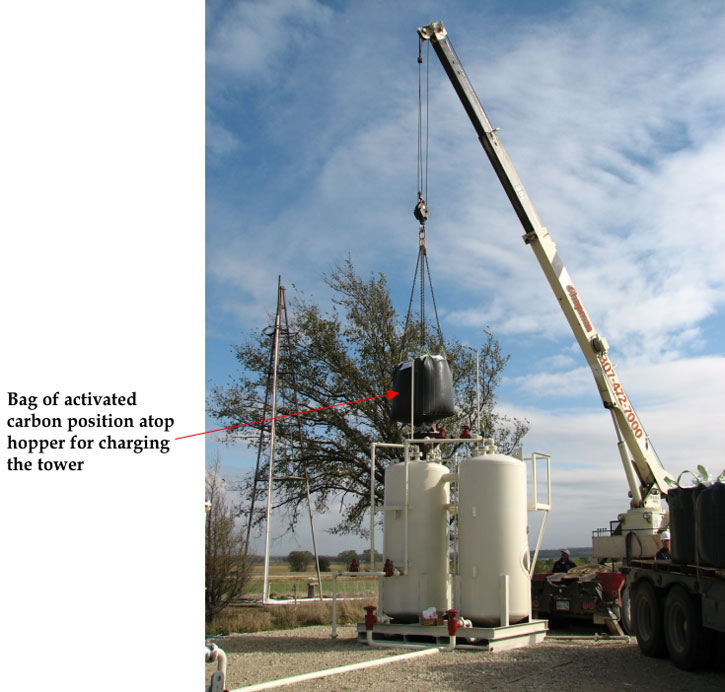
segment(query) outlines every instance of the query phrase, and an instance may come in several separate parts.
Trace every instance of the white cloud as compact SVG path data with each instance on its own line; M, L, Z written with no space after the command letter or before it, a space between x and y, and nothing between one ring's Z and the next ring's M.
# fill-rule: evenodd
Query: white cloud
M222 156L230 153L236 150L241 144L239 138L232 132L218 122L211 120L207 122L206 131L206 145L208 150L215 156Z
M552 454L554 505L552 516L561 514L561 528L554 521L549 529L552 538L581 545L589 530L604 524L628 507L627 486L616 446L616 436L609 414L595 402L583 408L558 409L555 400L559 394L569 395L571 382L581 378L582 391L596 392L594 382L586 367L572 372L518 378L518 386L542 392L541 405L524 407L505 402L501 409L508 414L529 419L532 430L523 441L526 454L535 451ZM694 470L698 464L704 464L715 476L725 468L721 451L725 445L725 427L722 413L725 409L725 356L677 360L658 364L637 361L618 367L618 373L665 468L676 477L685 469ZM598 508L596 525L589 520L590 508Z
M690 34L662 41L663 26L644 28L612 14L583 35L578 27L586 18L578 14L570 25L547 25L484 66L475 54L461 56L494 124L503 126L502 137L542 217L558 245L593 321L625 351L646 350L653 358L687 346L686 337L701 338L695 326L723 304L722 276L725 216L722 117L715 123L712 112L723 112L725 97L713 71L725 68L725 57L713 29L704 26L706 18L689 17ZM485 314L494 328L505 333L561 333L530 274L537 269L516 237L517 248L505 236L517 231L516 220L499 191L486 192L493 178L474 169L468 176L458 175L463 195L454 195L455 222L447 225L449 264L464 268L457 273L469 293L484 298L480 306L451 312L451 322L467 324ZM466 171L471 151L483 159L469 124L456 123L464 138L445 131L452 144L450 156ZM459 230L475 226L462 216L460 207L475 212L477 234ZM528 261L519 264L506 255L513 250ZM499 250L490 252L485 243L497 244Z
M224 74L227 79L244 80L260 80L283 68L282 60L301 43L313 28L324 24L331 18L332 10L315 0L253 0L231 3L217 15L213 16L207 39L207 62L209 66Z

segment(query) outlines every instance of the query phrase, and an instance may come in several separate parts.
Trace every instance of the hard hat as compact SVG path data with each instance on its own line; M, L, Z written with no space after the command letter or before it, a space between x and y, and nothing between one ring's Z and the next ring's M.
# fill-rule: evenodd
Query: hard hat
M670 540L671 536L669 530L664 530L660 535L661 540Z
M570 555L570 550L567 548L561 548L560 551L562 553L566 553L564 554Z

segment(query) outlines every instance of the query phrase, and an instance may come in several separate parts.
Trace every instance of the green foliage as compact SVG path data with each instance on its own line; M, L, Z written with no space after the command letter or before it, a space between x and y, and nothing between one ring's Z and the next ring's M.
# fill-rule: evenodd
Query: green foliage
M392 370L398 362L419 353L415 333L403 334L402 321L393 307L384 275L360 278L349 259L324 279L332 291L332 307L328 312L302 295L291 301L293 336L283 336L280 355L277 416L283 416L301 411L313 411L302 416L290 415L277 421L275 471L280 477L275 486L276 506L286 511L290 529L294 527L307 500L304 484L297 480L307 470L316 511L323 514L334 500L342 509L342 519L332 532L366 536L369 531L365 518L370 502L370 453L371 441L402 442L401 427L391 419L391 403L383 396L359 404L328 408L348 401L378 397L392 386ZM235 351L243 373L231 386L215 386L210 397L210 413L225 427L244 421L260 421L270 417L264 401L268 388L272 339L267 328L251 335ZM508 358L491 332L484 329L484 342L480 349L481 419L487 435L494 436L501 452L511 453L528 429L527 421L508 420L495 411L495 391ZM476 430L476 381L475 352L450 338L444 345L454 378L456 415L440 423L454 434L466 423ZM381 449L377 451L374 475L376 502L382 504L385 467L397 460L395 450ZM230 442L241 439L256 447L257 439L250 440L250 432L270 425L262 423L226 431ZM250 498L254 479L251 475L238 488L243 498ZM262 483L267 474L268 454L263 454L258 477ZM263 519L263 509L257 504L255 522ZM245 514L250 510L246 503L239 510ZM446 454L454 453L453 445L447 445Z
M539 558L537 561L535 568L535 573L551 573L555 559L551 558L543 560Z
M331 559L326 556L319 556L318 559L319 564L320 572L330 572L331 566Z
M337 561L343 563L347 567L349 566L353 559L358 560L358 554L356 550L348 550L340 552L337 556Z
M370 548L363 550L360 556L360 561L366 564L370 562ZM379 569L382 565L382 554L377 550L375 550L375 558L376 564Z
M291 551L287 558L289 565L290 571L297 572L301 572L306 571L311 562L315 559L313 555L310 551Z

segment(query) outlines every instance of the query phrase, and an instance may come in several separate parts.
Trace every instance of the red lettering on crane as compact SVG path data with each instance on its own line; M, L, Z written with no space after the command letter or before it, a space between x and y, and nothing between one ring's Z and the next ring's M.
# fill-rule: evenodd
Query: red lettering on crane
M570 285L565 288L569 294L574 308L580 317L581 321L587 332L592 331L593 328L591 323L588 318L580 301L576 289Z

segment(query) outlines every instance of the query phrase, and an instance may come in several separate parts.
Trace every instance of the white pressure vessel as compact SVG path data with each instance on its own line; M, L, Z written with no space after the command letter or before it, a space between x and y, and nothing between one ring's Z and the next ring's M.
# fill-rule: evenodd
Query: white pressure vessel
M408 465L408 571L403 575L382 578L383 612L399 622L416 622L420 612L433 606L441 613L449 609L451 603L449 569L449 524L448 520L449 484L442 479L449 471L442 464L411 460ZM405 565L405 462L400 462L387 467L385 475L384 558L392 561L396 570L404 571Z
M526 620L530 614L530 581L528 573L530 562L527 533L527 508L526 467L523 461L503 454L486 454L464 460L458 466L459 507L458 511L459 553L459 575L456 581L456 605L462 616L469 619L477 626L493 627L502 625L500 614L508 612L509 625ZM508 575L508 598L501 602L505 590L503 575Z

